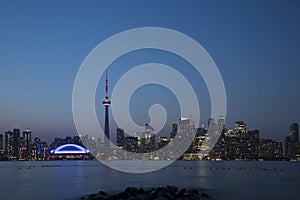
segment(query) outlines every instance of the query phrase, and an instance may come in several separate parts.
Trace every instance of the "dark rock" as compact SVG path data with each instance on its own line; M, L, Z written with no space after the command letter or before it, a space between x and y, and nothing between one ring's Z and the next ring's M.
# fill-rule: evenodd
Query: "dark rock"
M162 190L160 190L157 195L159 197L164 197L164 196L166 192Z
M134 187L127 187L124 192L126 192L130 194L131 195L137 195L138 189Z
M159 194L159 189L155 189L151 191L150 196L157 196L158 192Z
M187 189L184 188L180 190L177 195L179 198L184 197L185 193L186 193Z
M151 196L151 195L145 198L147 200L155 200L159 197L155 196Z
M130 195L126 192L122 192L118 194L117 197L119 197L119 199L128 199Z
M171 194L168 192L166 192L163 197L167 199L168 200L175 200L175 197Z
M190 189L192 190L188 190L188 193L191 193L199 195L199 191L195 189Z
M105 199L108 200L120 200L122 198L120 198L116 195L112 196L109 196Z
M179 189L175 186L167 186L167 189L170 193L174 195L178 190Z
M206 199L211 198L208 194L203 192L199 193L199 190L195 189L188 189L184 188L178 191L178 187L172 186L167 185L169 186L159 187L153 188L149 190L145 190L142 188L131 187L127 187L124 191L114 195L108 195L105 191L101 191L97 194L92 194L85 198L86 197L82 197L79 199L83 200L85 199L92 200L174 200L178 199L185 200L193 200Z
M94 197L93 197L89 200L107 200L107 196L103 197L105 196L96 196Z
M91 200L107 200L107 197L99 196L96 197ZM110 198L110 200L111 200L111 199Z
M95 194L90 194L88 198L88 200L92 200L94 198L98 196Z
M199 200L200 198L198 194L194 193L190 193L186 195L187 198L191 200Z
M137 196L131 196L127 199L130 200L142 200L142 198Z
M140 194L144 194L145 192L146 191L142 188L139 188L137 192Z
M201 198L202 197L210 198L210 196L206 193L202 192L201 194Z
M149 194L147 199L150 200L154 200L158 199L158 198L159 189L158 188L152 188L150 192L150 194Z
M106 192L102 191L101 190L98 194L98 196L107 197L108 196Z

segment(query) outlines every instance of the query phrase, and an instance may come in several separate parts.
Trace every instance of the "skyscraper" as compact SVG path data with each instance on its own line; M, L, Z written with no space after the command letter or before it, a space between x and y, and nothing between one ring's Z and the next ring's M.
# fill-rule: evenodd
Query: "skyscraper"
M117 146L119 147L123 147L124 149L125 145L125 134L123 129L119 128L117 128Z
M295 146L294 144L296 143L292 142L292 141L290 136L289 136L285 137L284 145L285 147L285 156L289 159L293 158L292 159L295 157Z
M248 146L249 148L250 146L251 155L251 159L258 159L258 155L259 153L258 149L260 140L259 134L259 130L255 129L256 130L252 130L247 132L249 137L250 145L249 147L249 143Z
M224 116L219 116L218 119L217 123L219 128L223 130L225 127L225 120Z
M246 124L242 121L238 121L234 124L235 134L239 135L241 134L245 134L246 132Z
M181 118L179 119L178 132L177 134L179 139L178 144L177 148L179 148L174 150L179 152L181 151L188 146L190 146L191 143L189 142L193 140L196 132L195 123L196 122L191 121L190 118ZM189 151L188 149L187 151Z
M170 139L174 139L177 133L178 129L178 124L175 122L173 122L172 125L172 132L170 134Z
M26 156L27 156L29 155L31 150L30 148L32 141L31 131L27 128L24 132L23 130L23 135L24 143L26 150Z
M147 123L146 125L145 123L145 129L144 133L145 141L145 145L149 147L151 149L153 149L155 145L156 141L155 132L153 127Z
M208 121L208 128L210 128L210 126L213 122L214 124L214 118L209 118Z
M20 133L20 129L13 129L13 154L14 158L18 158L19 156L19 143Z
M3 148L3 134L0 134L0 150L4 149Z
M6 133L5 131L5 149L8 159L12 159L13 157L13 133L11 131L7 131Z
M299 140L299 127L297 123L294 123L290 125L290 129L291 139L293 142L298 142Z
M110 106L111 102L109 99L108 94L108 76L106 71L106 83L105 87L106 95L104 101L103 99L103 104L105 108L105 117L104 134L105 134L104 141L105 149L107 150L109 147L110 138L109 125L109 120L108 107Z

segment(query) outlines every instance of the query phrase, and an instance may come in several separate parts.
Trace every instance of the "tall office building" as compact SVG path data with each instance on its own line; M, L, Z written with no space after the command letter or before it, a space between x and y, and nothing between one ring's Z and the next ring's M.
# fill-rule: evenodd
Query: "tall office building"
M88 149L89 149L92 155L96 156L98 151L97 142L95 137L90 137L89 140L89 145Z
M237 135L241 134L245 134L246 132L246 124L242 121L238 121L234 124L235 134L239 134Z
M290 125L290 129L291 139L293 142L298 142L299 140L299 127L297 123L294 123Z
M260 141L259 130L255 129L256 130L252 130L247 132L248 134L250 143L248 143L248 147L250 147L251 157L250 155L251 159L258 159L259 150L258 149Z
M20 137L19 139L19 143L18 154L19 152L18 159L21 160L25 160L29 157L26 156L28 155L27 153L27 149L26 147L24 138Z
M208 129L210 127L213 122L214 124L214 118L209 118L208 121Z
M145 130L143 134L144 134L145 141L145 145L149 147L147 148L153 149L155 146L156 140L154 128L150 125L149 124L145 124Z
M24 131L23 130L23 135L24 145L26 149L26 153L25 153L27 157L30 153L31 149L30 149L32 141L32 137L31 132L28 128Z
M5 132L5 150L8 158L11 159L13 156L13 132L9 131Z
M106 95L104 101L103 99L103 104L105 108L105 117L104 134L105 134L104 141L105 148L106 150L109 149L110 139L109 122L109 118L108 107L110 106L111 102L109 99L108 94L108 77L106 72L106 83L105 87Z
M178 132L177 134L179 139L177 145L178 145L177 148L179 148L174 150L176 151L181 152L184 148L189 147L195 136L196 130L195 126L195 122L191 121L190 118L180 118L179 124L178 127ZM189 151L188 149L187 151Z
M4 149L3 148L3 134L0 134L0 150Z
M170 134L170 139L176 138L174 137L176 136L178 129L178 124L175 122L173 122L172 125L172 132Z
M259 145L259 158L266 160L274 160L282 158L283 154L283 147L282 142L278 141L275 141L271 139L262 139Z
M123 129L119 128L117 128L117 146L120 147L125 147L125 134Z
M284 144L285 148L285 156L288 158L294 158L295 156L295 144L292 140L290 136L288 136L286 137L285 138Z
M18 158L19 156L19 145L20 133L20 129L13 129L13 154L14 158Z
M218 119L217 123L219 128L221 128L223 130L225 127L225 120L224 116L219 116Z

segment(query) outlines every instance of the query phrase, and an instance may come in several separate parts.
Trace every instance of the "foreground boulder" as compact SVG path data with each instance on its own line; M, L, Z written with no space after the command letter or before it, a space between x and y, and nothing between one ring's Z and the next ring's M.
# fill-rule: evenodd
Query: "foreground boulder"
M112 195L108 195L105 191L101 191L97 194L92 194L87 197L87 200L175 200L179 199L186 200L200 200L211 199L211 198L207 193L201 192L197 189L189 189L183 188L180 190L175 186L167 186L163 187L158 187L147 190L146 190L142 188L131 187L127 187L124 191L117 194ZM85 197L81 197L80 199L86 199Z

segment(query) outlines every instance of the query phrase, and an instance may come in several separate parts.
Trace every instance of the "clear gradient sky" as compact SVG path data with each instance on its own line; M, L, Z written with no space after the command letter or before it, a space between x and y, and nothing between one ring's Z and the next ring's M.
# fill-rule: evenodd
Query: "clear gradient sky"
M227 95L227 114L226 123L228 128L232 128L235 120L244 120L247 124L248 129L259 129L263 138L283 139L289 132L289 124L300 121L300 2L296 0L242 1L101 1L18 1L1 0L0 6L0 133L16 128L30 128L34 135L50 142L53 138L77 134L72 117L72 90L77 71L84 59L92 49L102 41L115 34L132 28L153 26L173 29L186 34L201 44L215 61L223 78ZM195 77L193 71L184 67L189 65L174 55L158 51L145 50L126 55L117 60L109 69L111 88L121 75L132 67L142 63L155 62L167 64L179 70L196 86L198 98L202 99L201 112L201 123L206 124L210 107L207 89L201 77ZM154 103L163 103L168 111L168 126L165 130L167 135L170 130L170 123L179 117L179 112L173 109L179 104L169 90L155 85L149 85L142 88L134 94L130 107L134 119L141 125L148 121L147 108ZM104 80L102 76L95 98L100 102L97 107L100 124L104 124L103 119ZM111 134L114 134L116 128L112 119Z

